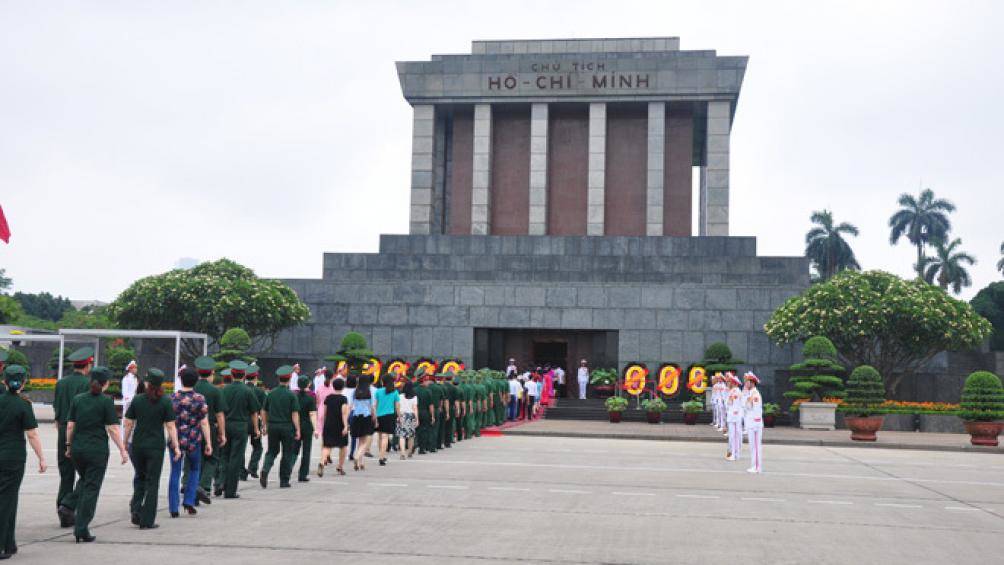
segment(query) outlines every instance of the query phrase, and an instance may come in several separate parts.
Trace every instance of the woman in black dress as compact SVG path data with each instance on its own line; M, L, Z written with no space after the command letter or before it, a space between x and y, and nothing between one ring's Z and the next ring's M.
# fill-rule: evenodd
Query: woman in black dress
M344 393L345 381L341 379L336 379L331 382L335 393L327 395L324 401L325 411L322 432L322 451L317 472L318 478L323 476L324 468L331 460L331 450L337 447L339 454L338 465L335 469L339 475L345 475L343 468L347 450L349 427L348 420L350 409L348 401Z

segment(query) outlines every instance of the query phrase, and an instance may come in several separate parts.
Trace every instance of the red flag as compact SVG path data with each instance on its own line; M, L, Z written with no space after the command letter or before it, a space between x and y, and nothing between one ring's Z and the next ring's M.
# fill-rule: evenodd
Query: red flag
M3 211L2 206L0 206L0 239L9 244L10 230Z

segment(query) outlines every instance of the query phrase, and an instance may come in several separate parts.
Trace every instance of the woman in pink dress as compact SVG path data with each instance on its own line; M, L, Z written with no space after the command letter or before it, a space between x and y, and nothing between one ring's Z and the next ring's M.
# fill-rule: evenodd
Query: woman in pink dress
M327 397L335 392L332 384L333 374L330 369L325 368L323 374L324 378L323 385L319 387L314 391L317 405L317 430L324 430L325 405L324 402ZM329 455L329 460L321 463L327 464L331 463Z
M542 406L550 406L552 402L554 391L554 373L549 365L544 367L543 380L542 378L543 390L541 391L540 400Z

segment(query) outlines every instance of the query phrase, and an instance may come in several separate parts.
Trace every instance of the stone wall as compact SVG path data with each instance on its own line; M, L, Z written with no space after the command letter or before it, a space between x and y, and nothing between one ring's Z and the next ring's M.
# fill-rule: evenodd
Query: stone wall
M382 235L379 254L325 254L323 279L286 281L312 309L309 323L280 335L273 352L263 357L296 359L309 366L335 351L342 336L351 329L363 333L379 357L456 356L472 362L474 328L614 330L619 333L619 364L637 360L653 365L666 361L688 363L700 360L704 349L714 341L724 341L755 370L767 377L764 388L771 395L773 370L792 364L792 348L772 345L761 328L776 307L808 286L808 265L804 258L757 258L754 238L474 236L409 236Z

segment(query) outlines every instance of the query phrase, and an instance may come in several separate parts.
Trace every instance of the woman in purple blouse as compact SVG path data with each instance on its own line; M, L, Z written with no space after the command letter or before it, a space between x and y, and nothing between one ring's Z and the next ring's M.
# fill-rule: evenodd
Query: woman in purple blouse
M193 515L197 513L195 506L200 475L202 454L212 455L212 444L203 440L211 435L207 417L208 408L204 397L192 390L198 380L198 374L193 368L186 368L180 373L181 389L173 394L171 399L176 416L176 426L179 444L183 457L177 460L171 459L171 470L168 488L169 507L171 518L179 517L179 490L180 476L186 460L190 468L185 489L183 506L188 514Z

